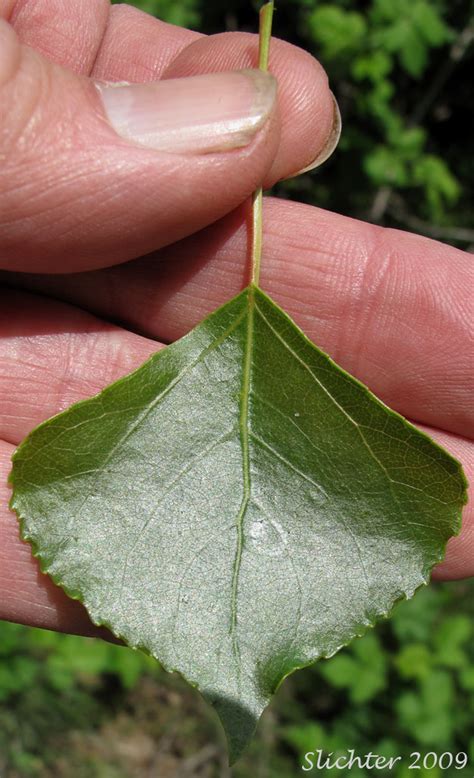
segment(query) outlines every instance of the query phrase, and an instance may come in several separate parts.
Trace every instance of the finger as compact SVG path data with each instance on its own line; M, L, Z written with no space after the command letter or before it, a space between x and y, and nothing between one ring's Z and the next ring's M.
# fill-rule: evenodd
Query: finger
M126 5L111 8L108 26L92 72L98 78L114 80L148 81L154 78L174 78L206 73L255 67L258 60L258 36L244 33L225 33L220 35L206 36L161 22ZM270 70L278 80L281 123L281 140L274 164L265 182L267 186L304 168L316 159L328 141L337 118L326 74L317 61L306 52L274 37L270 51Z
M278 80L281 123L280 143L277 156L264 185L269 186L279 180L290 176L310 165L325 147L332 135L334 126L339 120L339 115L329 88L327 77L321 65L308 53L282 40L272 39L270 51L269 69ZM163 74L164 79L189 76L202 72L215 72L255 66L258 56L258 38L254 35L243 33L225 33L208 37L201 37L181 51Z
M169 24L155 18L146 13L126 4L121 4L110 7L108 22L91 74L96 78L114 81L146 82L159 79L172 61L185 47L201 37L200 33Z
M34 295L0 289L0 438L16 445L37 424L81 399L95 394L108 384L137 367L161 347L159 343L133 334L98 319L77 308Z
M464 510L462 528L460 534L449 540L444 561L435 567L432 577L437 580L452 580L474 576L474 507L471 496L470 501ZM435 438L436 441L463 464L463 468L469 484L474 484L474 444L461 437L424 427L425 432ZM472 496L472 487L468 491Z
M0 17L11 23L23 43L33 48L50 60L78 72L88 75L94 63L107 25L110 4L108 0L74 0L74 2L64 2L60 0L11 0L0 6Z
M97 78L106 80L143 82L157 79L181 49L199 37L199 33L165 23L129 5L123 4L110 6L109 0L76 0L70 3L65 3L58 0L9 0L0 7L0 17L11 23L22 42L37 50L51 61L85 75L93 74Z
M96 87L90 81L47 61L28 47L21 46L13 29L0 19L0 101L2 109L0 188L0 267L55 272L99 267L125 260L193 232L221 216L246 199L262 180L272 163L279 141L279 130L276 118L276 84L272 77L255 70L220 74L142 85Z
M266 201L262 287L281 304L315 343L373 390L387 404L412 419L474 438L472 395L473 344L470 337L472 314L473 267L471 257L456 249L416 235L381 228L304 205L270 199ZM153 256L108 271L71 278L9 277L12 282L67 299L105 318L123 322L129 328L168 343L180 337L217 306L225 302L247 282L247 228L242 208L207 230Z
M82 0L67 7L67 12L48 0L20 0L15 5L16 11L10 15L22 40L47 55L49 59L83 73L91 72L94 78L112 81L146 82L162 78L170 78L251 67L255 67L258 60L258 36L242 33L227 33L210 37L162 22L145 13L125 4L108 8L106 1ZM315 59L306 52L281 40L272 39L269 67L279 81L279 100L282 123L281 141L272 167L264 181L266 187L280 178L286 178L330 155L338 140L338 133L333 133L339 119L324 70Z

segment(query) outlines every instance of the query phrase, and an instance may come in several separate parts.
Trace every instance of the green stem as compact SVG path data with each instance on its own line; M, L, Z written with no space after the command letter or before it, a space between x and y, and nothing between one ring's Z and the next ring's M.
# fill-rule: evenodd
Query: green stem
M261 70L266 72L268 69L268 64L272 24L274 9L274 2L272 0L261 8L259 16L259 67Z
M260 186L254 193L252 203L252 252L251 256L252 268L252 272L251 281L255 286L259 286L260 269L262 252L263 232L263 190ZM259 39L259 68L263 71L267 72L271 36L274 7L274 2L272 0L261 8L260 12Z

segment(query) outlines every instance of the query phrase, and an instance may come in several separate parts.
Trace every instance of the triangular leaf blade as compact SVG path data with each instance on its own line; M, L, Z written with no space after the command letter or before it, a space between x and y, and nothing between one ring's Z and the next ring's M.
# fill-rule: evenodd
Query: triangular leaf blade
M23 537L31 542L45 572L74 597L82 599L95 623L106 624L129 644L153 654L167 669L178 671L215 705L227 733L232 759L237 758L245 746L264 707L283 678L297 668L334 653L427 580L431 567L442 558L447 538L459 531L461 508L465 501L465 480L458 462L372 395L317 349L276 304L252 285L180 340L152 357L137 371L35 429L14 454L12 506L20 517Z

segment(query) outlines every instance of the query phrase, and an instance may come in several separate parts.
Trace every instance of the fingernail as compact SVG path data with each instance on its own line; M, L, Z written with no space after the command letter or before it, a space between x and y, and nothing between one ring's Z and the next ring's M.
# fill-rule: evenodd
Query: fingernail
M115 131L122 137L136 144L167 152L200 154L223 151L246 146L264 125L272 110L276 99L277 85L274 77L260 70L247 70L208 74L141 84L118 85L97 83L107 119Z
M333 123L329 134L322 149L319 152L316 158L307 166L295 173L289 176L287 180L295 177L312 170L324 163L332 154L336 148L340 138L342 127L342 120L338 104L333 93L331 91L331 95L333 102Z

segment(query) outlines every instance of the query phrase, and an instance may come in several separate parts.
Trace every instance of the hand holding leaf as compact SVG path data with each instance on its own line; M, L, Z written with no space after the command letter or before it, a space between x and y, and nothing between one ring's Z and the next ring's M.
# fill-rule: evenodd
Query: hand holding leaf
M12 506L21 517L22 533L32 544L44 570L72 596L82 599L95 623L105 624L127 643L153 654L167 669L179 671L215 705L227 732L232 756L238 756L275 688L290 671L335 652L425 581L433 564L441 559L447 538L458 530L465 485L456 461L378 401L316 349L272 301L252 285L179 341L153 357L135 373L39 427L20 447L14 457Z
M83 600L96 623L105 623L134 646L145 648L169 668L180 671L218 707L235 757L246 742L261 711L282 678L297 667L333 652L391 607L396 598L410 596L441 557L447 538L459 528L460 509L464 501L464 482L457 462L374 398L369 392L316 349L273 302L254 284L202 322L190 334L153 357L135 373L43 425L31 434L15 455L13 506L22 518L23 533L32 543L45 571L70 594Z

